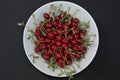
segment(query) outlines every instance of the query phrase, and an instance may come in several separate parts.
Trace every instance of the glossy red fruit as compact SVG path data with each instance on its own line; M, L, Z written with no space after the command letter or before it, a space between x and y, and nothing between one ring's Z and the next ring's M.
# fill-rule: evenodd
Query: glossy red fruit
M79 53L75 54L75 58L80 58L81 56L81 54L77 54Z
M57 46L61 46L62 42L61 44L61 41L57 41L56 44Z
M55 16L55 20L58 21L61 19L59 16Z
M73 38L73 36L72 35L68 35L68 37L71 41Z
M39 40L40 41L44 41L44 37L40 37Z
M45 27L47 28L51 28L53 26L49 23L46 23Z
M52 24L55 28L57 26L57 22L55 21L53 21Z
M47 53L44 53L40 55L44 58L42 59L49 60L50 58L50 57Z
M61 36L56 36L56 39L60 41L62 38Z
M60 53L56 53L55 55L55 59L59 59L62 58L62 54Z
M64 68L65 66L64 59L62 58L58 60L58 63L61 68Z
M40 27L37 27L34 34L36 35L34 36L40 36Z
M51 50L49 50L47 54L51 56L52 56L54 52Z
M80 36L85 36L87 32L86 30L81 30L80 32Z
M64 48L68 47L67 46L67 43L63 43L62 46Z
M53 38L54 36L54 34L52 33L48 33L48 37L50 38Z
M77 24L74 22L72 22L71 26L73 27L77 27Z
M75 34L79 34L79 30L78 29L74 29Z
M73 21L74 22L78 24L80 22L78 18L74 18Z
M74 54L70 54L69 56L70 57L68 58L73 60L75 57L75 55Z
M57 35L57 31L53 31L53 34L56 35Z
M39 47L37 47L33 50L37 53L40 52Z
M76 46L72 48L74 49L72 50L77 51L78 50Z
M48 28L46 28L47 33L49 33L51 30Z
M68 47L71 48L72 47L71 43L68 43Z
M69 54L69 51L68 50L64 50L64 54L67 55Z
M45 44L41 44L39 47L40 50L42 50L46 48Z
M63 25L62 27L62 24L58 24L58 28L61 29L62 29Z
M76 40L73 39L72 42L73 46L74 45L77 43Z
M47 13L44 13L43 16L45 19L49 19L50 17L51 16Z
M50 43L51 41L51 39L47 37L45 40L46 42Z
M55 50L57 48L54 44L51 48L53 50Z

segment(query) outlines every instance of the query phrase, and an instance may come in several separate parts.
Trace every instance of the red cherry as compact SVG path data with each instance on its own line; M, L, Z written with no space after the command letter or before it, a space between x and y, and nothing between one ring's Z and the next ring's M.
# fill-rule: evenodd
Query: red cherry
M71 49L72 46L69 42L68 47L70 47Z
M68 35L68 38L72 40L73 38L73 36L72 35Z
M52 56L53 55L53 51L51 50L49 50L48 53L48 55Z
M62 24L58 24L58 28L61 29L62 29L63 25L62 27Z
M79 34L79 30L78 29L74 29L74 32L77 34Z
M40 51L38 47L37 47L33 50L37 53Z
M73 22L72 22L71 26L73 27L77 27L77 24Z
M78 50L77 47L73 47L73 50L76 51Z
M57 41L58 40L61 40L63 38L60 36L56 36Z
M55 28L57 26L57 22L53 21L52 24Z
M57 35L57 31L53 31L53 34L56 35Z
M52 31L48 28L45 30L48 32Z
M49 33L48 36L49 38L53 38L55 36L51 33Z
M55 20L58 21L61 19L59 16L55 16Z
M44 41L44 37L40 37L39 40L40 41Z
M87 32L86 30L81 30L80 32L80 36L85 36Z
M62 58L62 54L61 53L57 53L56 55L55 53L55 58L58 59Z
M46 23L45 27L47 28L51 28L53 26L49 23Z
M72 44L75 45L77 43L76 40L72 40Z
M78 24L80 22L78 18L74 18L73 21L74 22Z
M57 49L56 48L56 46L54 45L50 48L53 50Z
M69 51L68 50L64 50L64 54L68 55L69 53Z
M35 31L35 36L40 36L40 27L37 27Z
M74 54L70 54L69 57L70 59L74 59L75 57L75 55Z
M45 41L49 43L51 42L51 39L50 38L46 38Z
M67 43L63 43L62 46L64 48L68 47L67 46Z
M42 59L49 60L50 58L50 57L47 53L44 53L40 55L44 58Z
M51 16L47 13L44 13L43 16L45 19L49 19L50 17Z
M81 54L75 54L75 58L80 58L81 56Z
M64 63L64 59L62 58L58 60L58 63L61 68L64 68L65 64Z
M61 44L61 41L57 41L56 44L57 46L61 46L62 42Z

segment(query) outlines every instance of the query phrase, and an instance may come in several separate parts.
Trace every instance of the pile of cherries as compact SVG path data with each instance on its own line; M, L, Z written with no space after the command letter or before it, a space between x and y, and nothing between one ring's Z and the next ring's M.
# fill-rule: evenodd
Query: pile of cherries
M34 33L37 40L36 42L35 40L35 52L41 55L43 59L44 59L49 62L51 58L53 59L53 63L51 64L56 64L63 68L67 65L68 65L72 64L73 60L76 60L81 58L81 55L84 55L85 52L86 54L87 48L82 45L83 43L82 35L83 36L85 36L87 32L84 28L84 30L78 28L80 21L78 18L75 18L64 12L60 12L57 16L52 16L48 13L44 13L43 16L45 20L41 21L39 25L40 26L37 26Z

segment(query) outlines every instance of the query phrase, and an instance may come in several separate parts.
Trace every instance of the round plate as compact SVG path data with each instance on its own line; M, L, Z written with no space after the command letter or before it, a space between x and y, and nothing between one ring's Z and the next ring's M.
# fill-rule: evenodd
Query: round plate
M96 24L94 20L91 16L85 9L78 5L70 2L62 1L57 1L49 3L48 3L42 6L36 10L33 14L35 15L36 21L38 23L44 19L42 15L43 15L44 12L48 12L51 4L53 4L57 6L60 6L58 5L62 4L62 10L67 10L69 6L70 8L70 14L73 14L78 8L80 11L76 13L73 17L76 17L80 19L82 23L82 21L88 22L86 21L90 21L90 28L89 33L92 34L96 34L95 38L94 36L94 41L90 48L88 50L86 54L85 53L85 58L83 58L80 62L80 68L78 68L75 64L74 62L73 65L76 69L76 73L75 74L79 73L80 72L86 68L92 61L95 56L96 53L98 48L99 38L98 30ZM34 50L34 43L30 42L32 41L27 39L28 37L31 33L30 33L26 30L29 28L33 30L35 30L36 26L34 24L34 19L32 15L31 15L28 21L27 22L26 26L24 30L23 39L23 43L26 55L27 55L27 57L34 67L35 67L40 71L48 75L58 77L66 77L66 75L64 75L58 76L58 75L60 72L60 70L58 69L53 72L52 70L48 68L48 66L42 58L40 58L36 59L34 63L33 64L33 59L29 56L33 53L35 53Z

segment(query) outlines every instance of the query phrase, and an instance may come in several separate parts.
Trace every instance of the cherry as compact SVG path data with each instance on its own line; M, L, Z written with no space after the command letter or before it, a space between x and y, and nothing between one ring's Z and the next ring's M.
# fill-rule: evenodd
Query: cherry
M50 48L53 50L57 49L56 48L56 46L54 45Z
M39 51L40 51L38 47L37 47L34 49L37 54Z
M58 28L61 29L62 29L63 25L62 27L62 24L58 24Z
M49 38L53 38L54 36L54 34L53 33L49 33L48 36Z
M55 53L55 58L58 59L62 58L62 54L61 53L57 53L56 55Z
M43 16L45 19L49 19L50 17L51 16L47 13L44 13Z
M39 40L40 41L44 41L44 37L40 37Z
M52 31L48 28L45 30L48 32Z
M68 47L70 47L71 49L72 46L69 42Z
M55 28L57 26L57 22L55 21L53 21L52 24Z
M76 40L73 39L72 42L73 46L74 45L77 43Z
M85 30L81 30L80 32L80 36L85 36L87 31Z
M58 21L61 19L59 16L55 16L55 20Z
M47 54L51 56L53 55L53 51L51 50L49 50Z
M72 21L78 24L80 22L78 18L74 18Z
M46 38L45 41L49 43L51 42L51 39L50 38Z
M75 54L75 58L80 58L81 56L81 54L77 54L79 53Z
M62 46L64 48L68 47L67 46L67 43L63 43Z
M49 23L46 23L45 27L46 25L46 28L51 28L53 26Z
M62 42L61 44L61 41L57 41L56 44L57 46L61 46Z
M77 27L77 24L74 22L72 22L71 26L73 27Z
M70 54L69 57L70 59L74 59L75 58L74 54Z
M39 36L40 34L40 27L37 27L34 34L36 35L34 36Z
M62 58L58 60L58 63L61 68L65 68L63 67L65 66L64 59Z
M73 38L73 36L72 35L68 35L68 38L72 40Z
M69 51L68 50L64 50L64 54L67 55L69 54Z
M46 53L42 53L41 55L45 60L49 60L50 58L50 56Z
M57 31L54 30L53 33L55 35L57 35Z
M73 50L76 51L78 50L77 47L73 47Z

